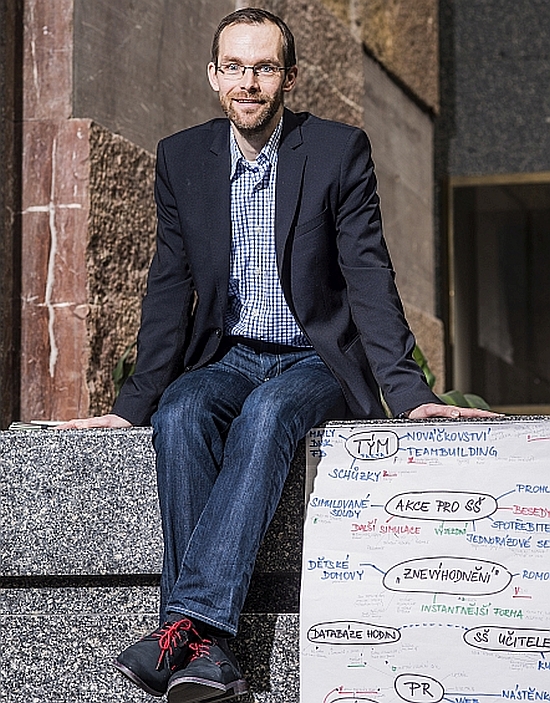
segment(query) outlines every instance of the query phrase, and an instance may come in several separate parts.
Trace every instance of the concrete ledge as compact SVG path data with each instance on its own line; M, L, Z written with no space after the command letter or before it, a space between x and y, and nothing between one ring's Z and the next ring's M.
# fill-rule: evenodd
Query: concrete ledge
M49 430L0 432L0 622L4 633L0 669L0 699L9 703L121 702L151 699L117 676L110 662L118 651L156 626L162 547L150 429L53 432ZM268 703L293 703L298 700L298 611L303 515L304 450L302 445L293 463L282 500L260 553L235 648L253 691L249 700Z

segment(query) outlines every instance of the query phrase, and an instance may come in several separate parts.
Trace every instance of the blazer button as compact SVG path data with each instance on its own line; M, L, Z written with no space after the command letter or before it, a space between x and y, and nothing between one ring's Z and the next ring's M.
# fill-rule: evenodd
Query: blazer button
M220 328L216 328L214 332L215 336L219 338L222 336L222 330Z

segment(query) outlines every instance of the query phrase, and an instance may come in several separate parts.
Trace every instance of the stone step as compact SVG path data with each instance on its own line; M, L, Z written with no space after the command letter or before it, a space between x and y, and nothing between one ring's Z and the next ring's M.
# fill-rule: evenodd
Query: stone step
M137 428L126 430L57 431L53 430L11 431L0 432L0 620L3 632L0 665L0 699L6 703L99 703L153 700L117 675L110 661L123 648L156 626L162 543L156 493L154 459L150 428ZM305 463L304 449L301 445L293 463L281 503L261 549L234 648L251 687L251 694L240 699L265 703L297 703L299 697L298 648L298 619Z

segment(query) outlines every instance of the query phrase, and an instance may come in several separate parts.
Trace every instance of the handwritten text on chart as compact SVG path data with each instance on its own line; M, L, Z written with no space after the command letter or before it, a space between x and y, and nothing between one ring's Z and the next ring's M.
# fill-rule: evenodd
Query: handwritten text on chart
M405 448L409 457L414 458L439 458L443 457L462 458L498 457L498 451L496 446L490 443L491 435L491 428L480 430L452 430L445 428L437 428L426 430L413 430L405 433L400 439L406 446Z
M365 461L372 461L388 459L397 454L400 449L404 449L411 458L430 457L450 457L463 458L498 457L498 451L494 445L482 443L488 441L490 434L490 428L482 431L421 431L407 432L401 437L393 430L365 430L355 433L344 439L347 452L355 459ZM309 446L312 457L326 457L326 449L333 446L334 436L317 436L310 432Z
M401 439L424 444L441 444L448 443L469 445L489 441L491 433L491 427L480 430L453 430L443 427L438 427L427 430L420 430L416 429L403 434Z
M329 508L331 516L338 517L350 517L359 518L361 512L369 507L370 503L370 493L363 498L337 498L311 497L310 504L312 508Z
M480 626L469 630L464 633L464 641L471 646L485 650L517 652L530 652L537 653L550 651L550 630L531 628L510 628L491 626Z
M400 638L400 633L397 628L352 621L337 621L316 624L309 628L307 635L308 640L317 644L336 645L362 644L367 645L387 644L397 642Z
M308 560L307 565L308 571L317 571L322 581L361 581L365 573L365 569L350 569L349 554L343 559L328 559L323 556Z
M429 520L439 520L443 519L451 521L477 520L491 515L499 508L495 498L487 494L479 493L446 491L418 491L399 494L390 499L384 509L390 514L398 517L417 518Z
M419 674L401 674L395 680L394 687L400 698L411 703L416 703L416 701L430 701L433 703L437 703L442 700L445 694L443 686L436 680L430 677Z
M381 534L402 535L420 535L422 528L417 525L410 525L406 524L394 525L387 523L378 524L376 518L365 523L352 523L350 531L352 535L367 534L377 532Z
M472 558L441 556L443 557L428 557L409 560L395 565L388 570L383 579L383 584L388 590L408 592L441 593L470 596L479 595L489 595L501 592L508 586L512 579L512 575L504 566L491 562Z
M349 454L356 459L365 460L375 460L388 458L396 454L399 449L399 439L397 434L392 431L370 430L372 431L364 431L353 434L345 440L345 447Z
M368 482L379 482L382 475L382 471L366 471L352 468L346 469L334 468L327 474L329 478L337 479L343 481Z

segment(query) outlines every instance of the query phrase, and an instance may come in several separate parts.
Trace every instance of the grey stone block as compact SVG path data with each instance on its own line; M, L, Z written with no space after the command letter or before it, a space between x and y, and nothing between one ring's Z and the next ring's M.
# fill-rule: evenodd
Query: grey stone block
M154 458L150 429L79 431L9 431L0 433L0 634L3 643L0 658L0 700L10 703L60 703L153 700L118 675L110 663L119 651L157 626L158 586L162 552L161 530L156 497ZM298 609L303 513L304 449L302 445L293 463L282 500L261 550L234 647L252 689L247 700L262 703L293 703L299 696L298 657Z
M3 643L0 661L0 699L5 703L91 703L151 701L155 699L136 688L117 673L111 662L118 652L156 626L157 588L55 588L5 589L0 591L0 629ZM246 614L242 618L241 633L233 645L253 693L242 699L243 703L291 703L298 700L298 615Z
M3 432L0 441L0 503L3 507L0 575L4 576L130 574L160 573L162 546L160 522L156 501L153 451L151 443L151 430L133 429L129 431L94 430L86 433L76 431L58 432L52 430Z

